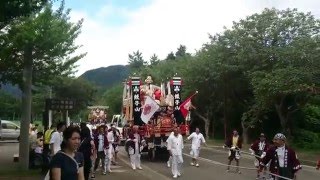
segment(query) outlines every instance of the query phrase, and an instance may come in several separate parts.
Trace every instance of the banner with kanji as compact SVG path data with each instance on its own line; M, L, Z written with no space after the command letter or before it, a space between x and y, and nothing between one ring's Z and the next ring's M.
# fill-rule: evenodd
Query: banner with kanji
M137 125L142 125L143 123L140 118L141 114L141 109L140 92L140 78L138 77L133 77L131 78L132 98L132 106L133 114L134 124Z
M180 111L181 97L181 88L182 84L181 77L173 77L173 79L171 81L172 88L171 88L174 99L174 115L177 123L179 124L183 123L184 120Z

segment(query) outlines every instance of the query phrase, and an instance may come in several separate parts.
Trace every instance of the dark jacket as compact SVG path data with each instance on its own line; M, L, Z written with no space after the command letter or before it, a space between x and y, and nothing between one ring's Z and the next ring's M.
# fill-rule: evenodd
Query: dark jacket
M260 163L261 168L263 168L271 159L270 166L270 172L275 174L279 174L279 162L277 152L276 153L277 147L275 147L275 146L268 149L265 156ZM297 158L296 153L290 148L286 146L285 147L285 160L284 164L285 168L288 168L291 174L290 176L293 177L293 174L302 168L298 159Z
M263 152L266 152L269 148L269 144L266 140L265 143L265 145L263 149L261 150L259 150L259 146L260 140L255 141L253 144L252 143L250 148L254 151L255 155L261 156Z
M232 146L233 135L229 137L225 143L225 145L229 148L233 147ZM240 136L238 137L237 148L241 149L242 147L242 139Z
M100 134L95 134L94 136L94 140L95 146L98 152L99 145L98 147L99 143L98 145L99 142L99 139L98 138ZM107 136L107 134L105 134L103 135L104 139L104 149L108 149L109 148L109 144Z

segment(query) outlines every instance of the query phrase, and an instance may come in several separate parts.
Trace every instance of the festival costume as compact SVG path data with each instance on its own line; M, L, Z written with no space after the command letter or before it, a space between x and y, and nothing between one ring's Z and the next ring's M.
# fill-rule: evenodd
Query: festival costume
M170 168L172 163L172 156L170 155L168 160L167 163L167 167ZM166 141L167 145L167 149L169 152L168 145L168 141L171 136L174 136L174 132L171 132L169 136Z
M301 167L299 160L297 158L296 154L292 149L285 145L281 146L283 147L277 147L275 146L268 149L265 156L260 163L260 167L261 169L265 167L268 162L271 161L270 163L270 167L269 169L271 173L285 177L290 178L294 178L295 173L301 169L302 169L302 165ZM274 139L285 141L287 139L286 138L283 134L279 133L275 135ZM280 178L273 176L273 179L281 180L284 178Z
M97 157L95 161L95 164L93 173L95 173L96 170L99 165L101 159L102 163L103 168L104 166L104 173L103 171L104 175L106 171L106 167L108 166L108 164L106 165L106 160L105 162L106 156L107 154L108 156L109 147L110 145L108 139L107 134L96 134L94 137L94 143L97 150ZM102 143L104 144L101 144Z
M186 139L190 140L191 138L192 142L190 156L191 154L192 158L197 159L199 157L200 151L201 143L205 143L205 140L202 134L203 133L198 133L194 132Z
M268 151L269 145L265 140L263 141L258 140L256 141L251 145L250 149L251 153L252 151L256 157L255 166L258 167L259 167L259 165L262 159L266 154L267 149Z
M129 139L127 140L126 147L127 151L129 155L132 168L133 169L135 170L136 168L141 169L142 169L141 164L140 157L141 159L142 137L137 133L134 134L129 136Z
M179 134L176 136L172 136L169 138L168 139L168 151L169 149L172 155L172 164L171 168L173 176L173 178L178 178L176 177L181 176L182 165L183 161L182 150L184 147L183 143L183 139L181 135Z
M242 140L240 136L239 135L236 137L232 135L226 142L225 145L226 146L229 148L229 154L228 158L231 162L234 159L239 160L241 156L240 154L240 150L242 147Z

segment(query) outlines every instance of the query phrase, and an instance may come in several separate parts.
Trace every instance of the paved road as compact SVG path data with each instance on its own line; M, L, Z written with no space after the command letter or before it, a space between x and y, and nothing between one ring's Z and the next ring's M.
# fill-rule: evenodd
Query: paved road
M240 165L247 168L241 169L241 174L235 173L235 168L231 169L231 172L226 172L226 166L221 165L221 163L225 164L227 160L227 151L223 149L219 150L208 148L202 149L201 154L200 166L199 168L189 165L191 159L189 156L189 147L187 146L184 151L184 159L183 172L182 176L177 179L186 180L210 180L230 180L228 179L246 180L255 179L256 175L256 172L253 166L253 157L243 155L241 160ZM149 177L157 177L157 180L164 179L172 179L171 169L166 167L166 162L162 161L151 162L145 159L142 160L144 170L142 171L151 179L153 179ZM313 167L305 167L300 173L298 177L299 179L308 180L320 180L320 172L315 170ZM125 160L129 160L122 149L120 157Z
M251 157L243 155L241 161L241 166L249 168L247 169L241 169L242 173L238 174L234 172L228 173L225 171L226 167L221 165L221 163L226 163L227 151L222 149L202 149L201 154L200 166L199 168L189 165L191 158L189 157L189 148L187 145L183 153L185 153L184 158L183 172L182 176L177 179L184 180L230 180L228 179L246 180L255 179L256 175L253 166L253 160ZM120 147L119 158L120 156L119 165L111 167L113 171L111 174L103 175L97 171L96 180L113 179L145 180L149 179L156 180L163 180L172 179L171 169L166 167L165 161L159 161L151 162L144 158L142 160L142 164L143 170L133 170L130 168L129 159L124 151L123 147ZM12 158L13 154L18 153L18 143L0 143L0 169L14 163L12 163ZM299 180L320 180L320 171L316 171L313 167L304 167L298 176Z
M9 168L7 169L18 166L16 165L18 164L13 162L13 158L14 154L18 154L19 152L19 147L17 141L0 141L0 170L2 170L7 168Z

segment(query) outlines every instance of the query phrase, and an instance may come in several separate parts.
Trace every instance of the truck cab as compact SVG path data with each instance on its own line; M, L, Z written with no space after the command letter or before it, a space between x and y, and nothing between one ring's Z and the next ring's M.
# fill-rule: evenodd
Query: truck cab
M118 130L119 130L120 134L120 144L122 145L124 144L126 140L123 136L123 128L125 123L124 120L123 116L122 116L118 114L119 115L113 115L111 122L112 125L113 123Z

